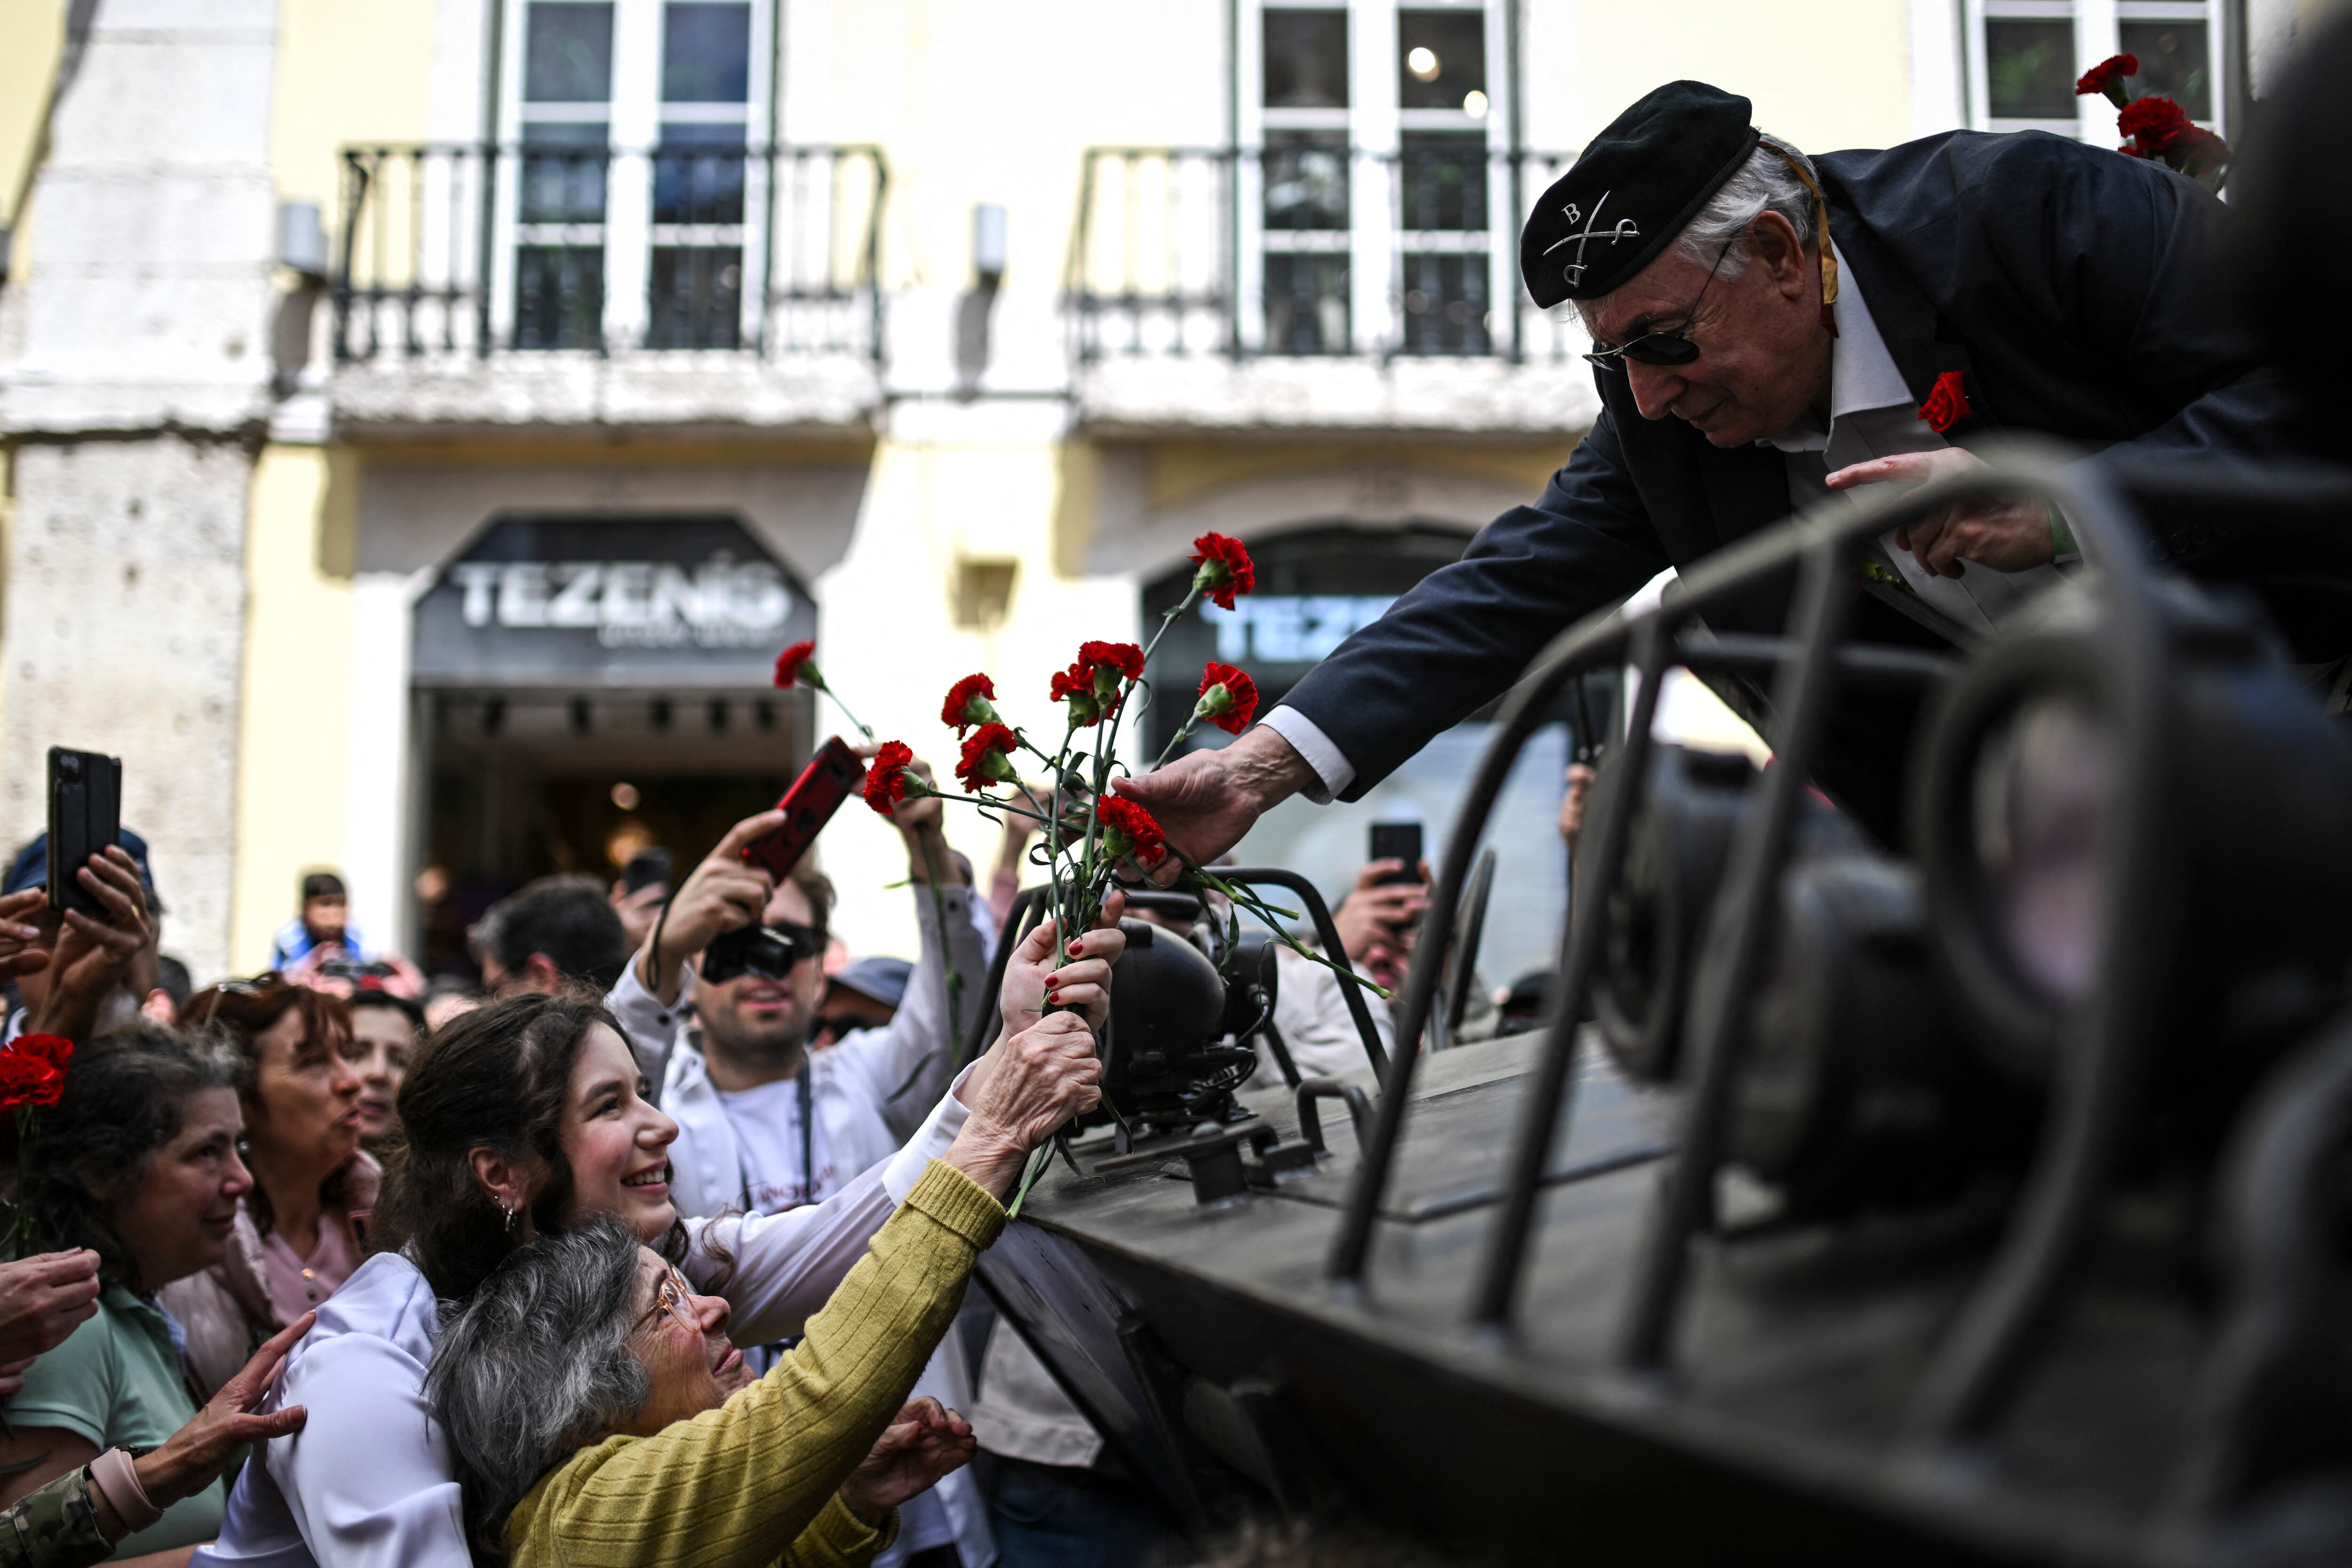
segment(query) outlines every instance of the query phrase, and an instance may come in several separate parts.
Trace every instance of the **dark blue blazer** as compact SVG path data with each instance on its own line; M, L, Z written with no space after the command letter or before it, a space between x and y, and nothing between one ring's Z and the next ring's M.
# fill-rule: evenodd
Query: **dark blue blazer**
M2273 449L2286 392L2241 327L2223 274L2228 210L2198 184L2151 162L2043 133L1951 132L1886 150L1836 152L1819 159L1836 241L1897 366L1923 402L1940 372L1961 371L1974 416L1947 434L1959 445L2004 432L2033 432L2114 455L2250 456ZM1597 371L1603 412L1535 504L1511 509L1481 530L1460 561L1433 573L1312 672L1284 700L1322 728L1356 768L1344 799L1355 800L1423 747L1506 690L1554 634L1615 602L1668 566L1683 567L1790 515L1786 463L1771 446L1717 449L1679 418L1643 419L1622 373ZM1786 583L1760 589L1712 623L1727 630L1780 631ZM1865 598L1855 633L1917 641L1918 629Z

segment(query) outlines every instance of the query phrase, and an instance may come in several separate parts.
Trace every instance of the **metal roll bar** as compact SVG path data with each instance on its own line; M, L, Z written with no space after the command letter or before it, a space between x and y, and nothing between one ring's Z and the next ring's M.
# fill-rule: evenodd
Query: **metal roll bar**
M1705 945L1685 1040L1691 1073L1685 1131L1643 1238L1616 1355L1627 1368L1656 1370L1669 1364L1691 1236L1708 1219L1726 1103L1739 1064L1739 1009L1752 984L1774 892L1833 679L1916 681L1943 674L1949 664L1909 650L1838 647L1847 573L1864 540L1957 503L2032 495L2056 503L2100 570L2095 582L2110 628L2109 696L2120 745L2096 1000L2075 1015L2045 1133L2007 1239L1937 1351L1914 1396L1909 1427L1915 1444L1936 1445L1984 1429L2003 1406L2032 1337L2056 1300L2134 1106L2151 987L2141 983L2171 919L2158 831L2165 798L2161 697L2168 663L2132 514L2104 477L2041 448L2011 447L1979 469L1899 494L1839 499L1732 546L1690 570L1672 602L1632 615L1620 609L1591 616L1554 640L1509 694L1449 841L1405 987L1398 1041L1327 1270L1339 1290L1360 1294L1447 946L1478 840L1520 750L1552 714L1562 686L1589 669L1630 660L1642 679L1624 739L1631 786L1603 801L1590 830L1600 890L1621 875L1664 672L1674 664L1775 668L1776 767L1768 772L1759 808L1742 822ZM1546 1158L1569 1103L1579 1023L1601 944L1605 898L1581 900L1562 935L1560 977L1507 1162L1505 1193L1473 1305L1477 1322L1507 1330L1524 1267ZM1793 568L1801 574L1791 639L1681 640L1685 624L1761 577Z

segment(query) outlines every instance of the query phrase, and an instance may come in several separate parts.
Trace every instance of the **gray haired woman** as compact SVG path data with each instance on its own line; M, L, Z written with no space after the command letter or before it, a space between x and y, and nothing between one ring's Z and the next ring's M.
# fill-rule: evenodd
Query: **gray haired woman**
M971 1458L971 1427L930 1398L901 1403L960 1302L971 1263L1004 1224L997 1200L949 1165L936 1160L794 1348L763 1378L744 1387L742 1358L724 1335L729 1309L719 1297L696 1295L679 1273L616 1219L602 1218L531 1241L496 1268L436 1346L425 1386L454 1451L469 1539L479 1560L528 1567L677 1564L703 1568L862 1568L896 1533L895 1508Z

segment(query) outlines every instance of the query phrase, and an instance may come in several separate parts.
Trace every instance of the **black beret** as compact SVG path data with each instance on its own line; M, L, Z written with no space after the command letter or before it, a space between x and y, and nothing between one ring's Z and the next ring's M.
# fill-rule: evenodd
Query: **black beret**
M1633 104L1589 143L1575 163L1540 196L1522 232L1521 266L1526 287L1539 308L1604 296L1628 281L1658 255L1746 161L1760 140L1751 123L1751 101L1706 84L1684 79L1656 89Z

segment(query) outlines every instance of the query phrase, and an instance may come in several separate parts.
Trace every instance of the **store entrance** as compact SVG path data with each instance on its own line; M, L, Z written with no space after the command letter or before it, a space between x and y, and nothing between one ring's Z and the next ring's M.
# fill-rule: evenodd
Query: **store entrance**
M667 848L683 874L733 823L772 804L805 760L806 694L701 692L597 695L445 690L423 697L432 751L424 865L417 881L422 965L429 975L476 975L464 932L489 905L532 879L556 873L585 874L609 885L638 849Z

